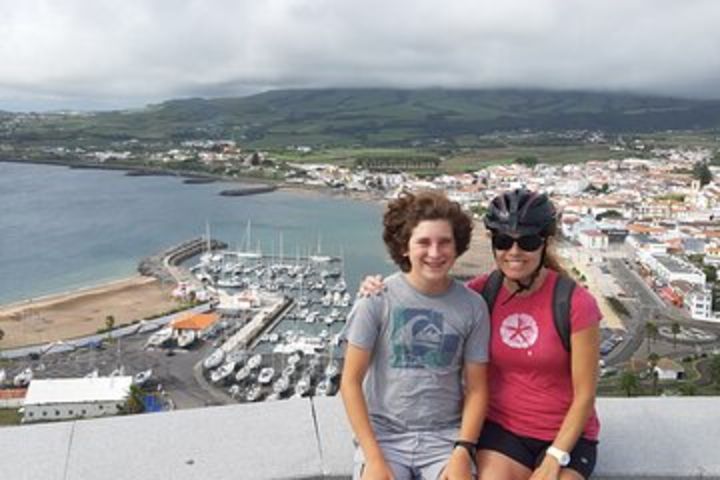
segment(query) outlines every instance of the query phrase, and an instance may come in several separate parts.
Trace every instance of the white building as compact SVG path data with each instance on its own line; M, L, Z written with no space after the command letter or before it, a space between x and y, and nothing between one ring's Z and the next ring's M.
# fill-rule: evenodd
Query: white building
M678 380L684 378L684 368L676 362L671 359L665 357L660 359L657 364L653 369L655 374L659 380Z
M22 423L42 421L60 420L111 415L117 414L120 407L124 405L129 394L132 381L132 376L119 376L113 377L46 379L40 379L31 381L21 412L23 416Z
M684 304L691 316L694 320L711 321L715 320L712 310L712 290L709 288L693 288L686 296L684 300Z
M638 254L638 259L643 263L661 280L667 284L679 281L683 281L696 286L705 287L706 280L705 273L691 264L679 258L668 255L644 255Z
M577 237L579 243L583 246L587 248L594 249L607 249L609 241L608 235L607 235L599 230L593 229L583 230L579 232Z

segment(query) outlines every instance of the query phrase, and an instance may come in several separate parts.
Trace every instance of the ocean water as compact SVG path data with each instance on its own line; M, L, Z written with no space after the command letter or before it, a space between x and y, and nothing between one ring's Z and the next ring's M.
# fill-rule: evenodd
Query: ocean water
M65 167L0 162L0 303L7 303L93 285L135 274L138 262L144 257L157 253L170 246L205 234L206 224L210 226L211 236L235 246L242 246L245 242L248 220L251 224L251 245L277 255L281 245L286 256L320 252L343 257L348 285L353 292L364 274L373 272L388 273L394 269L385 252L381 237L381 206L375 203L313 193L280 191L266 194L238 197L220 197L219 191L238 185L223 183L188 185L174 177L130 177L119 171L72 169Z

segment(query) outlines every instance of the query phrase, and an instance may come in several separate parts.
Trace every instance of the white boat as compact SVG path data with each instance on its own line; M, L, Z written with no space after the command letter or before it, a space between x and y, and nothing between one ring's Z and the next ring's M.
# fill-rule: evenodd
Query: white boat
M236 362L237 365L243 365L248 358L248 352L244 350L235 350L227 355L227 360Z
M323 320L326 325L330 325L334 322L334 318L332 316L328 315L326 316L325 316Z
M238 382L242 382L249 377L251 373L251 369L247 366L243 366L237 373L235 377Z
M295 386L295 396L300 397L307 396L311 388L311 380L309 376L303 375Z
M273 392L279 395L279 394L283 393L289 389L290 384L289 377L282 376L276 380L273 385Z
M211 372L210 379L213 383L217 383L229 376L234 370L236 365L235 362L227 362L215 370Z
M268 384L270 383L273 377L275 372L273 368L271 367L264 367L260 372L258 376L258 383L263 385Z
M146 343L146 347L161 347L173 337L173 329L170 327L166 327L152 334L149 338Z
M319 383L316 388L315 393L316 396L327 396L332 395L333 385L332 381L326 378Z
M308 364L308 374L312 376L316 373L321 369L321 361L320 357L316 356L313 356L310 360Z
M110 377L123 376L125 375L125 369L123 365L120 365L119 367L115 369L110 373Z
M203 361L203 367L206 369L211 369L216 367L224 360L225 352L220 348L218 348L209 356Z
M339 362L336 360L331 360L326 367L325 372L325 377L329 379L333 379L340 375L340 371Z
M84 378L98 378L99 376L99 370L96 368L84 376Z
M298 336L294 341L284 344L279 344L274 347L273 352L281 354L288 354L297 352L301 352L306 355L319 353L326 349L326 342L322 339L316 336Z
M33 377L33 373L32 368L28 367L13 377L13 384L16 387L24 387L28 385L32 381Z
M255 385L249 389L246 395L246 400L249 402L254 402L260 399L262 395L262 390L260 386L259 385Z
M228 390L228 394L233 398L237 398L239 395L241 389L240 385L236 384L232 384Z
M298 352L294 352L288 357L287 361L288 365L290 365L294 366L300 361L302 357L301 356Z
M296 371L296 367L295 364L288 364L283 370L281 374L282 377L285 377L289 379L294 375Z
M152 368L136 373L133 377L132 384L141 387L151 378L152 374Z
M197 338L196 331L192 330L184 330L179 333L177 339L177 343L178 347L182 348L186 348L193 344Z
M6 380L7 376L6 371L5 369L0 369L0 386L2 386Z
M249 369L254 369L258 367L259 367L262 362L262 355L260 354L255 354L247 361L247 365Z

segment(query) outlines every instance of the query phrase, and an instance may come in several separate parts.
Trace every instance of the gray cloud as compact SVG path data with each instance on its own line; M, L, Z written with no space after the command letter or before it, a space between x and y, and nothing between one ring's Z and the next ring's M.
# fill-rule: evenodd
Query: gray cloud
M713 0L630 0L603 2L584 0L445 0L204 0L63 0L0 0L0 110L136 107L174 97L240 95L273 88L347 86L481 88L514 87L605 90L720 99L720 56L716 52L720 39L720 2Z

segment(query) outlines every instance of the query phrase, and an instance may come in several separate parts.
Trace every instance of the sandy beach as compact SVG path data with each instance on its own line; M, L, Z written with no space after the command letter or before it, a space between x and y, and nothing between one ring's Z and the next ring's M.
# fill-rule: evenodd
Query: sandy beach
M42 343L96 333L98 329L105 327L106 317L112 315L117 326L162 313L175 308L178 304L170 295L173 285L164 285L153 277L136 276L92 287L69 292L30 299L21 302L0 306L0 328L6 333L0 344L0 348L10 348L25 345Z

